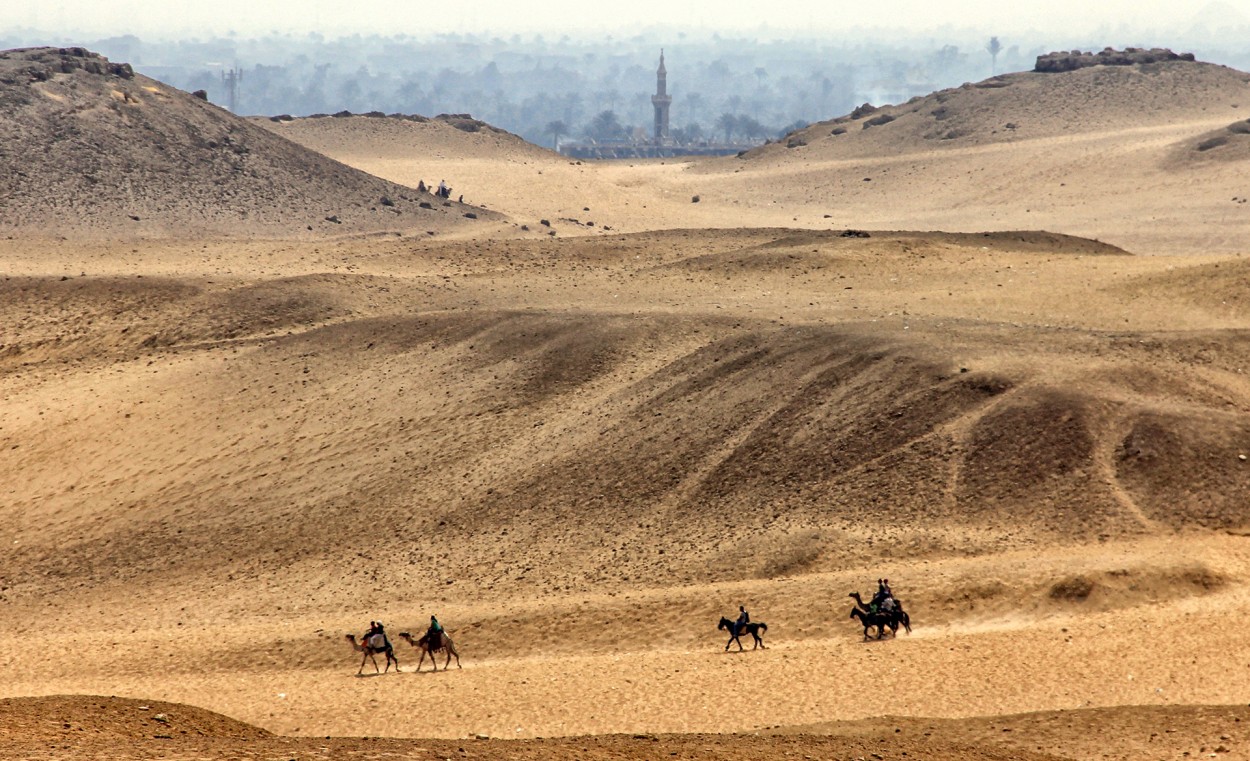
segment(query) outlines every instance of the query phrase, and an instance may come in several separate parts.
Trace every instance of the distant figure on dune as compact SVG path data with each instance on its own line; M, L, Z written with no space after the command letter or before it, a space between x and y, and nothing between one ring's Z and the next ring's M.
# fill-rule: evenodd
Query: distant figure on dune
M419 181L417 188L418 192L423 193L427 193L428 189L423 180L423 179Z
M451 191L450 187L446 185L445 181L441 180L438 187L437 195L444 199L448 199L450 197Z

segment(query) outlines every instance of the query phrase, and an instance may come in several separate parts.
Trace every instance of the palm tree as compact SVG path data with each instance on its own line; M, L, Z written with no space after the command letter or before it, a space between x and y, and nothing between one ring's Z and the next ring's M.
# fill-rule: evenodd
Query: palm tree
M738 130L741 134L749 139L760 137L767 135L768 131L758 120L750 116L738 116Z
M739 124L739 118L735 115L726 111L716 120L716 128L724 134L726 143L731 142L734 132L737 131Z
M562 135L567 135L569 131L567 126L563 120L555 120L548 123L545 128L544 132L551 135L553 140L553 150L559 151L559 140Z
M987 52L989 52L992 58L992 66L991 73L992 75L996 74L996 63L998 54L1002 51L1002 46L997 36L992 36L986 47Z
M623 135L624 131L615 112L610 110L605 110L596 115L587 127L587 136L600 141L607 141L620 139Z

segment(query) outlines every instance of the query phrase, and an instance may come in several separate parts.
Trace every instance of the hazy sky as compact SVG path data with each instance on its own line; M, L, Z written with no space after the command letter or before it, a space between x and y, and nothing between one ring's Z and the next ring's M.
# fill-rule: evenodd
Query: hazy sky
M595 0L465 0L431 3L425 0L172 0L0 0L0 31L20 27L104 35L136 34L140 36L181 37L236 32L247 37L275 31L286 33L320 32L328 36L369 32L423 35L444 32L488 32L500 35L579 32L625 36L650 25L687 26L694 32L758 30L763 24L772 29L818 32L857 28L900 28L921 32L946 26L1002 35L1023 31L1062 32L1074 36L1101 30L1166 30L1188 27L1208 3L1171 0L1042 0L1025 4L1010 0L789 0L783 3L737 0L698 2L683 0L627 0L618 3ZM1250 18L1250 0L1221 0L1211 3Z

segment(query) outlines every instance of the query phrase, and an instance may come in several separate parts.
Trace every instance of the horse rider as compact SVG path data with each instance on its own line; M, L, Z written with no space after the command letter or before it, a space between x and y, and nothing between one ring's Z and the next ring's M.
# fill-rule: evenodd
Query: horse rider
M740 635L750 621L749 613L746 611L744 606L740 605L740 614L735 622L735 635Z

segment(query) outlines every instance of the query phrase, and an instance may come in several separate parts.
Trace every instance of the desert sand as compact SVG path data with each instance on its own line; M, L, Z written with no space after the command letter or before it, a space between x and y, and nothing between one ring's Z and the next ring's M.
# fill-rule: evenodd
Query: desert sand
M10 165L0 253L0 513L0 758L590 758L1087 759L1250 758L1250 511L1250 362L1244 191L1246 74L1192 62L1010 76L884 110L896 118L864 130L864 116L834 120L747 155L709 161L575 162L491 128L392 118L244 119L73 52L7 53L0 130ZM109 201L95 203L74 168L92 144L140 150L153 124L178 137L214 129L247 140L247 161L270 168L230 180L217 163L150 150L138 175L123 161L97 171ZM454 637L464 668L416 673L419 652L395 638L400 670L378 675L344 640L380 618L392 634L421 631L435 613ZM886 577L907 606L913 632L865 641L848 596ZM767 625L764 650L729 651L716 621L743 606ZM55 140L56 164L7 148L53 124L90 140ZM446 207L414 189L443 178L465 202ZM159 204L125 187L169 176Z

